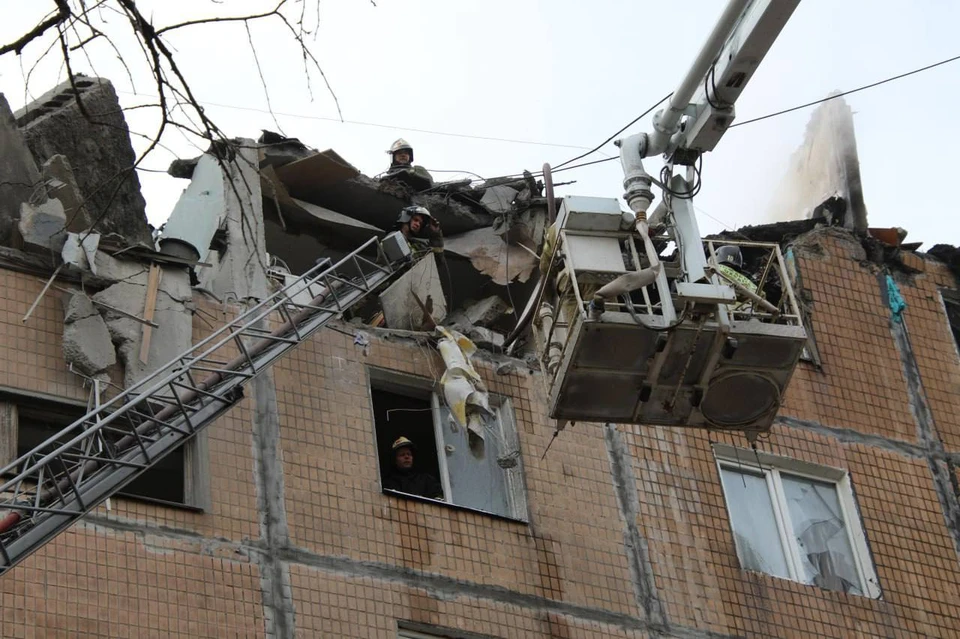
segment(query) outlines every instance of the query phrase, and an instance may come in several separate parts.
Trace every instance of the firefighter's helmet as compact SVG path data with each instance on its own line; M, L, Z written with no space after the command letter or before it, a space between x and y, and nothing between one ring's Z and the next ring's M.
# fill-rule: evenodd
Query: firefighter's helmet
M719 265L728 265L736 269L741 269L743 266L743 262L741 250L738 246L726 245L716 249L716 257Z
M401 436L393 442L392 446L392 450L395 452L402 448L410 448L411 450L415 450L415 446L413 442L406 437L405 436Z
M433 217L427 208L422 206L414 205L402 209L396 223L398 227L402 225L410 222L414 215L420 215L426 218L424 222L428 222L433 219Z
M386 152L392 156L401 151L406 151L410 156L410 161L413 162L413 148L407 141L402 138L396 140Z

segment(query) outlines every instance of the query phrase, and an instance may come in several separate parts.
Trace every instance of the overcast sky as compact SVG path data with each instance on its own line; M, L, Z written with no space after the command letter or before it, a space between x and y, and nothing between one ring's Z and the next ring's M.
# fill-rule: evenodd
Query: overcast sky
M299 54L279 24L261 23L251 29L281 131L321 150L332 147L366 174L378 174L387 164L386 148L400 135L415 145L416 161L432 170L464 170L488 177L559 163L600 142L676 87L725 5L721 0L660 1L632 0L375 0L320 0L320 29L311 45L339 101L345 123L340 123L334 102L317 77L309 94ZM737 104L739 121L816 99L960 54L956 38L960 3L949 0L803 0ZM960 132L956 111L959 61L846 98L853 108L870 226L905 226L912 241L960 243L960 221L954 197L939 186L939 174L954 180L952 162ZM703 233L761 221L791 152L801 143L811 108L729 131L715 151L704 158L704 185L696 203ZM228 135L257 138L261 129L276 129L243 27L233 24L201 27L170 36L180 64L208 113ZM158 25L215 12L243 13L243 8L272 6L272 0L138 2ZM559 193L615 197L622 195L622 174L617 161L558 174L557 181L577 180ZM74 68L112 79L126 107L142 101L106 43L95 41L89 48L90 60L75 58ZM159 173L140 173L150 221L159 226L187 183ZM4 0L0 40L5 44L27 31L53 2ZM25 104L24 72L16 57L0 57L0 87L15 110ZM173 132L144 166L164 170L174 156L193 157L198 151L181 135ZM135 44L117 42L133 72L136 90L148 96L153 88ZM35 97L56 84L61 68L53 63L38 68L28 87ZM152 121L148 113L129 112L131 128L148 134ZM35 43L24 52L24 64L32 63L45 47ZM630 131L650 130L649 116ZM457 174L436 173L441 180Z

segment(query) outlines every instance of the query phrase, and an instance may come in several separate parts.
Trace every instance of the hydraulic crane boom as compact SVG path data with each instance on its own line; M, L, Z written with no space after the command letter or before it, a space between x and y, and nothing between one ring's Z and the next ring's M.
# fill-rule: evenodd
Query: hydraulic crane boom
M5 481L0 488L0 574L7 571L207 426L242 399L242 386L386 281L410 258L409 246L398 232L381 241L374 237L333 265L327 259L245 312L149 376L0 470Z
M702 240L692 201L700 187L702 154L713 150L735 118L734 104L798 4L800 0L731 0L665 107L654 115L652 131L617 140L624 174L624 197L632 213L623 213L616 199L565 197L552 232L557 238L547 272L541 274L540 289L524 316L536 315L535 332L549 389L550 414L561 429L566 421L611 422L744 430L750 438L769 429L807 337L783 256L776 244ZM717 256L717 251L741 253L741 247L761 269L756 280L730 278ZM657 180L645 170L644 159L660 154L666 162ZM648 221L655 185L663 195ZM671 242L677 247L673 255L660 256ZM685 175L673 174L676 167L686 168Z

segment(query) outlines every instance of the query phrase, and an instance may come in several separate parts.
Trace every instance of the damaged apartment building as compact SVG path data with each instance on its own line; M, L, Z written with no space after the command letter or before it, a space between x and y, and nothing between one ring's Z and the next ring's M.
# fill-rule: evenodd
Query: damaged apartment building
M768 223L726 232L707 241L742 248L742 270L764 300L795 298L803 351L766 429L750 442L734 430L551 419L551 386L566 346L543 338L549 313L534 313L553 217L576 206L576 198L556 198L533 176L424 185L362 175L343 155L272 134L214 144L206 154L172 163L184 191L161 229L148 226L124 118L111 84L82 77L75 88L64 84L15 113L0 99L0 273L4 314L0 320L0 452L7 467L0 523L4 571L0 576L0 626L5 637L401 637L409 639L559 638L950 637L960 632L960 394L958 252L946 245L921 253L902 230L869 227L849 107L835 99L816 111ZM60 479L29 477L62 504L125 438L84 438L87 429L121 433L120 416L131 413L125 436L146 452L159 441L140 437L139 423L161 424L180 445L147 465L113 463L126 476L89 514L61 512L71 526L52 521L39 549L11 568L17 525L44 509L21 498L17 460L58 471L33 450L54 436L91 444L67 458L76 465ZM413 246L408 258L391 238L402 209L425 206L443 229L443 246ZM410 495L388 486L398 438L411 440L415 465L438 481L441 495ZM609 340L570 375L631 362L631 353ZM174 405L184 397L215 397L211 379L236 385L204 414ZM209 427L178 433L169 415L179 410ZM668 271L674 245L656 243ZM601 389L580 391L584 405L604 394ZM222 334L223 353L201 350ZM321 315L307 335L300 318Z

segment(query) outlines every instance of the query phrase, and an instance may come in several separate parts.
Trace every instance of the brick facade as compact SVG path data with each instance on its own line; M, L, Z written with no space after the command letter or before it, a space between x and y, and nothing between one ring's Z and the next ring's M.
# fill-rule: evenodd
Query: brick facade
M960 451L960 363L937 290L956 283L937 262L914 260L895 276L906 300L907 356L894 338L878 265L865 263L858 243L836 232L803 237L796 249L823 369L800 363L773 432L758 445L765 452L849 471L882 594L881 600L839 593L740 569L711 443L746 444L741 437L694 430L582 424L566 429L541 461L554 427L546 416L542 379L519 363L500 375L493 357L477 365L492 392L512 398L524 467L529 524L383 494L380 489L368 372L372 366L437 380L443 365L423 343L372 333L366 356L348 324L322 331L250 386L244 402L209 428L212 508L202 513L115 498L0 579L0 634L5 637L396 637L399 621L496 637L954 637L960 635L960 521L956 521ZM60 357L61 305L55 294L46 295L28 323L20 320L44 284L35 277L2 270L0 387L9 394L24 391L85 401L86 393ZM224 310L198 299L196 336L225 317ZM919 374L919 387L905 370L912 355Z

